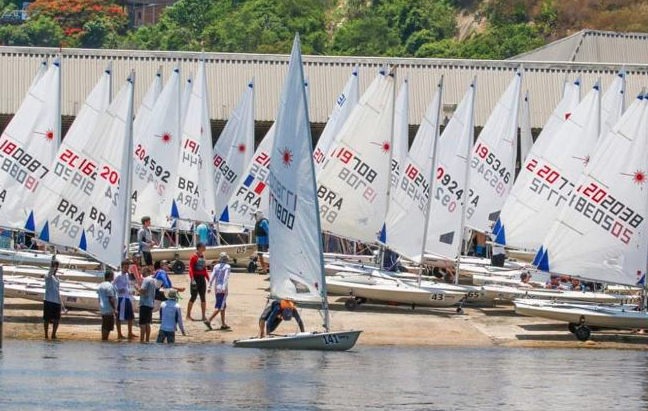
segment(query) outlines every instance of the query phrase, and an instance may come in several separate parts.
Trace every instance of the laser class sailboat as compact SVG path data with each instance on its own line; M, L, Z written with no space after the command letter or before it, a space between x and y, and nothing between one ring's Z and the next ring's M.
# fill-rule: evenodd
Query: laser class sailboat
M328 308L318 201L316 187L314 161L306 95L304 84L299 38L295 37L290 63L277 118L275 139L272 146L269 171L270 211L269 216L271 249L270 298L277 300L286 299L294 301L320 304L324 314L324 331L290 334L279 337L255 338L233 342L236 347L326 350L341 351L351 349L355 344L361 331L330 331L330 317Z

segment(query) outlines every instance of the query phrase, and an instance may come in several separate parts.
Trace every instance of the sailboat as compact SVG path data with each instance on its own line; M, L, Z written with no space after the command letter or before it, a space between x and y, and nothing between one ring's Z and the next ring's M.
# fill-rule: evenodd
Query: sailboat
M249 348L268 348L330 350L341 351L353 348L361 331L348 331L334 332L329 330L329 314L324 269L320 222L308 111L303 75L299 37L295 37L286 81L283 91L277 121L275 140L272 146L269 177L270 203L269 224L273 234L270 238L272 252L269 259L272 269L270 276L270 297L277 300L286 299L298 302L320 303L324 314L324 332L311 332L292 334L280 337L258 338L234 341L234 346Z
M132 73L113 101L107 106L110 93L110 72L106 71L93 91L87 99L73 126L58 151L53 169L58 166L69 172L50 173L45 177L38 193L37 207L33 211L33 217L40 240L56 245L74 248L111 267L119 267L124 257L130 223L129 203L130 199L130 176L132 169L132 146L134 73ZM93 286L87 285L80 288L67 283L62 285L62 298L65 306L92 309L98 308ZM15 279L4 287L8 294L15 293L23 298L43 301L44 282L32 279L24 281ZM76 172L82 173L85 177L81 179L71 179L66 176Z
M426 217L426 197L433 167L431 160L439 124L442 85L439 84L415 139L416 153L409 159L405 149L405 160L400 160L406 167L397 184L392 184L390 180L384 185L374 187L376 195L390 198L389 207L381 233L381 241L400 253L414 260L421 257L424 231L422 227ZM369 300L393 302L418 306L446 307L458 304L466 295L465 291L453 286L447 286L433 283L415 284L374 268L345 263L333 265L329 270L338 268L338 273L327 279L330 293L352 296L346 303L348 309L354 309L356 304ZM376 125L379 121L358 110L368 110L373 116L382 100L390 97L390 89L380 94L380 85L372 84L364 95L349 121L356 121L357 124L346 125L344 130L362 126L364 121ZM394 161L362 147L361 142L369 146L375 134L356 135L349 133L357 151L366 156L364 161L370 161L374 169L382 169L385 174L394 171ZM348 221L354 207L362 206L365 199L359 198L351 192L344 197L345 206L352 209L348 214L340 214L335 219L340 223L331 227L332 233L358 239L358 234L346 228L352 221ZM401 104L398 110L391 110L388 102L380 115L388 117L397 111L405 112L404 99L399 99ZM395 138L406 139L400 120L393 133ZM374 82L391 82L390 76L380 75ZM329 189L335 193L337 189L334 178ZM333 147L332 152L339 153L340 148ZM400 142L402 148L407 144L407 140ZM344 135L339 141L345 143Z
M551 225L564 202L569 199L577 178L588 163L599 140L603 138L601 132L602 124L610 121L607 115L611 110L618 115L623 100L622 85L622 78L618 77L603 98L607 104L602 104L600 81L596 83L567 119L553 135L542 135L538 141L542 147L533 146L508 198L505 203L496 228L495 243L530 250L538 250ZM612 121L617 122L619 117L615 115Z
M222 216L235 189L241 181L244 172L252 160L254 148L254 122L255 116L254 106L255 102L254 93L254 83L252 79L246 86L240 102L232 112L226 125L213 148L213 158L215 193L216 193L215 204L216 216L223 220Z
M646 277L648 249L648 229L646 219L648 212L648 189L646 185L648 165L648 135L645 131L648 126L648 105L641 95L628 109L607 136L603 138L577 182L570 198L563 206L560 214L554 222L537 256L538 268L553 274L571 275L583 279L630 286L646 286ZM642 309L634 305L609 306L543 302L528 300L515 300L516 312L526 315L539 316L569 323L569 328L579 340L588 340L593 327L605 327L622 329L648 328L648 314L646 310L646 296L644 291Z
M35 228L31 212L36 202L36 193L44 178L57 171L50 167L56 157L61 139L60 90L60 58L57 58L43 75L41 67L23 102L5 129L0 137L0 159L3 163L0 173L0 226L13 229L33 232Z

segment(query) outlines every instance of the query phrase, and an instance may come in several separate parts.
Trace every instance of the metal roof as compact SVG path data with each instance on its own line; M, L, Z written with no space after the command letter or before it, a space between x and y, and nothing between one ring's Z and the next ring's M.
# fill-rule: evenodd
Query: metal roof
M0 47L0 114L12 114L19 106L38 66L43 58L62 54L63 92L62 114L70 116L75 115L109 61L113 61L114 87L119 87L132 68L137 72L136 105L140 101L159 67L163 67L166 78L175 66L179 66L184 77L195 71L201 58L205 57L211 100L211 119L218 121L226 120L250 78L255 77L257 121L274 121L279 95L287 69L289 55L279 55L80 49L36 48L32 47ZM358 66L361 91L365 89L383 64L398 65L398 78L408 76L410 83L410 125L419 124L437 83L443 74L445 81L444 106L449 114L458 103L473 77L477 75L476 114L475 124L481 127L521 62L512 61L320 56L304 56L305 75L310 79L310 117L312 123L324 123L354 66ZM572 78L582 75L585 87L590 87L600 76L604 87L610 84L621 64L601 64L566 62L542 62L524 61L525 74L523 87L530 92L532 127L542 127L560 97L565 76ZM628 75L628 94L635 95L645 84L646 65L625 64Z
M584 29L572 35L556 41L534 50L513 57L509 60L553 61L578 62L616 63L637 64L648 64L648 33L619 32Z

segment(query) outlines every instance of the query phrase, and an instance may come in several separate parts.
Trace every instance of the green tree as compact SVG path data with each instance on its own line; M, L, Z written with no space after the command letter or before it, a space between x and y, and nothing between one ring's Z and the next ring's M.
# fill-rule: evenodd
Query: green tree
M342 25L334 34L330 51L337 54L346 55L376 56L387 55L401 55L400 43L398 35L395 29L389 26L387 20L383 17L375 15L371 15L361 19L354 19Z
M21 25L15 26L6 26L0 27L0 38L3 45L28 46L34 46L57 47L61 46L62 41L64 37L64 32L57 22L48 17L41 16L36 18L32 19Z

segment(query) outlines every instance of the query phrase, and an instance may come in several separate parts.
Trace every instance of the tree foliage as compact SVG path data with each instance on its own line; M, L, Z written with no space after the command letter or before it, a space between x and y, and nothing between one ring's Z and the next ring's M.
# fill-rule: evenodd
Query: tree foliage
M129 29L123 1L107 0L35 0L30 7L31 20L21 25L0 27L0 38L4 44L106 48L117 48L267 53L289 53L294 33L300 32L304 53L317 54L503 59L525 52L585 27L608 30L648 31L648 3L644 0L344 0L179 0L163 12L157 25ZM0 10L6 11L21 7L21 0L0 0ZM474 23L466 28L466 19Z

